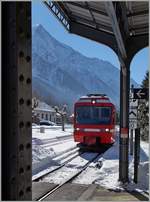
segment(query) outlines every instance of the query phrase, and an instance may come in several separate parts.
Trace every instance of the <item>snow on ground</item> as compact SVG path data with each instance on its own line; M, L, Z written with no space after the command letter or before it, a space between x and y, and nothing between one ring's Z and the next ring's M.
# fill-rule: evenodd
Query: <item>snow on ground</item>
M74 183L76 183L93 184L91 183L99 184L106 187L107 186L111 187L116 186L116 181L115 183L114 178L117 179L118 177L118 170L119 148L117 142L112 147L103 154L101 155L102 157L98 159L98 162L95 162L91 164L89 168L85 170L81 176L76 179L78 180L74 180ZM89 177L87 178L84 176L88 175ZM83 179L82 177L83 175Z
M53 158L54 158L61 154L66 152L66 150L71 150L76 147L76 143L73 140L72 131L72 127L66 127L65 131L62 131L60 126L57 127L53 126L47 127L46 125L45 131L44 133L40 133L40 127L34 127L32 130L32 170L33 174L37 173L37 172L42 170L40 169L45 169L51 165L52 164L53 165L54 163ZM59 139L61 137L69 136L70 134L71 138L67 140ZM53 140L58 141L56 142L60 144L55 144L53 145L51 144ZM59 163L55 161L55 165Z
M84 171L77 179L73 181L73 183L90 184L94 183L99 184L104 187L110 189L121 189L125 188L129 190L133 190L135 189L141 191L148 191L149 189L148 184L149 186L149 144L141 141L140 160L138 176L138 182L136 185L133 181L134 171L134 165L133 156L129 156L129 183L121 184L118 180L119 172L118 174L119 168L119 138L117 137L114 145L108 150L94 163L90 164L89 168ZM61 127L55 127L54 129L52 125L52 127L45 129L45 133L40 133L40 128L35 128L31 131L33 131L33 143L32 147L33 153L32 152L33 160L33 174L35 170L36 173L42 169L46 169L50 166L55 166L61 163L59 159L57 162L57 156L66 151L71 150L76 147L76 143L73 141L73 137L67 140L59 139L60 144L53 145L49 144L53 138L57 139L59 137L71 135L73 130L71 127L67 127L65 132L61 131ZM63 175L65 178L64 172L61 176L62 179ZM79 161L79 167L81 162L81 158ZM55 158L55 161L52 160ZM75 160L78 161L78 158Z
M135 189L147 191L149 190L149 144L145 142L141 141L140 147L141 145L140 152L140 161L138 173L138 183L136 184L132 182L127 186L127 189L131 190ZM130 173L129 172L130 179L133 179L134 173L134 160L132 159L131 158L129 167Z
M59 140L59 137L72 135L72 127L66 128L65 131L62 131L60 126L53 126L47 127L46 125L45 130L44 134L40 132L40 127L33 128L32 131L32 159L33 163L38 162L36 161L41 161L41 159L48 157L52 157L57 154L68 148L67 146L71 147L76 146L76 143L74 143L73 138L72 136L72 140L70 137L69 145L62 140L61 139ZM63 143L58 145L52 146L50 145L48 148L48 142L51 143L52 141L53 139L57 140L61 143Z
M69 178L70 174L72 176L73 172L74 174L76 173L90 160L98 154L96 153L97 154L93 153L88 153L84 154L81 154L83 155L79 156L71 161L72 162L67 163L64 167L61 168L61 173L59 169L58 173L56 170L56 172L49 175L45 178L44 179L45 182L48 182L58 184L62 183L64 179Z
M140 159L139 169L138 176L138 182L136 185L133 181L134 171L134 164L133 157L129 155L129 183L124 185L118 181L119 172L119 138L117 138L115 143L110 149L105 152L103 156L99 159L98 158L98 162L92 163L90 167L83 172L77 179L73 181L74 183L87 184L98 184L106 188L111 189L124 189L124 188L131 191L132 190L137 189L138 191L142 190L147 191L149 190L149 160L148 162L149 156L149 148L148 150L149 144L145 142L141 142Z

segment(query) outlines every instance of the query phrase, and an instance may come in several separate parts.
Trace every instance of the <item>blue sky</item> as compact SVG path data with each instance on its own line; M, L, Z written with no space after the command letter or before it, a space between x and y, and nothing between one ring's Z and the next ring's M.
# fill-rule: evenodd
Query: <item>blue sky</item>
M32 25L40 24L55 38L59 41L66 44L70 46L84 55L88 57L94 58L93 57L108 61L118 68L120 68L119 61L115 53L109 47L104 45L85 38L81 37L77 35L68 33L66 30L56 18L48 9L44 4L37 0L32 2ZM148 71L148 48L144 48L135 55L131 63L130 72L131 70L131 77L139 84L140 84L144 77L146 72L147 69Z

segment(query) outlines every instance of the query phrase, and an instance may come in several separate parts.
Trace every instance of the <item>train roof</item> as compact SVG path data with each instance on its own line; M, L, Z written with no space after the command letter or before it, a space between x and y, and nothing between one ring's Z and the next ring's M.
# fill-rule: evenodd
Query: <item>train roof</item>
M108 103L113 104L110 100L108 96L105 94L88 94L88 95L80 97L79 100L75 103L93 103L94 100L94 103Z
M78 100L85 99L104 99L108 100L109 99L107 95L105 94L88 94L85 96L80 97L80 99Z

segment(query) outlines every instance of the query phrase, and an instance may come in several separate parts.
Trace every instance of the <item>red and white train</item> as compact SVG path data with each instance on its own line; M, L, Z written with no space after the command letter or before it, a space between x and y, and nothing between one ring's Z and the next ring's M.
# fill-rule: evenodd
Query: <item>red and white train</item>
M115 142L115 118L116 112L114 104L110 102L109 98L104 94L88 94L87 96L83 96L75 103L74 108L74 140L85 145L90 145L107 144L111 144Z

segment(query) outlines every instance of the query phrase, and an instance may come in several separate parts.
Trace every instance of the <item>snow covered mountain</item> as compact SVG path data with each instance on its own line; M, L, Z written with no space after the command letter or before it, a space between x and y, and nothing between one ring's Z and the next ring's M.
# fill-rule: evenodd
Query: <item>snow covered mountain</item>
M120 74L119 69L114 66L108 62L95 58L89 58L72 49L72 48L64 44L59 42L50 35L40 24L32 28L32 63L33 91L33 95L38 97L42 100L46 102L51 105L60 105L67 104L69 108L72 112L73 103L81 96L90 93L104 93L108 95L118 108L119 104L119 90ZM137 85L132 79L132 82L136 87Z

